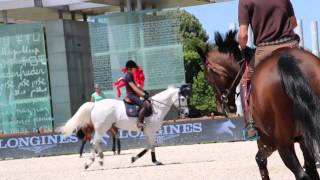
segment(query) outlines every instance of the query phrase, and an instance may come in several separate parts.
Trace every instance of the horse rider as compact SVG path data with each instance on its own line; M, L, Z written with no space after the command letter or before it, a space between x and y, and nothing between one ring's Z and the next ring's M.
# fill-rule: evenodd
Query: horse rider
M127 102L132 103L137 105L141 108L140 109L138 117L137 127L143 131L144 125L144 117L147 110L150 109L151 105L149 101L148 102L149 94L141 88L140 89L134 80L133 73L138 67L137 65L134 61L130 60L126 62L126 69L127 69L125 77L127 95L125 99ZM140 98L142 96L143 100Z
M246 133L248 138L255 137L257 133L255 126L248 107L245 105L247 100L245 96L248 86L245 86L249 83L255 68L257 65L274 51L283 47L299 47L299 36L295 34L293 30L297 26L297 22L292 5L290 0L239 0L238 11L238 19L240 28L238 40L243 55L245 55L245 51L248 38L248 27L251 26L254 36L254 43L256 46L256 50L254 58L249 62L248 75L244 74L240 82L240 91L242 105L244 113L244 117L246 125Z

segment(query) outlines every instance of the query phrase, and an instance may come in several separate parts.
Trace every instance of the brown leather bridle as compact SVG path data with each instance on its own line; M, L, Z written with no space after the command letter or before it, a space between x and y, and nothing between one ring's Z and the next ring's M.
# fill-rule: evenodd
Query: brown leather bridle
M222 107L223 113L225 117L228 117L228 113L229 109L228 105L229 99L233 92L235 91L236 87L239 83L244 72L246 68L247 64L244 59L240 61L237 63L241 64L240 70L238 72L235 78L229 88L227 88L223 91L220 90L219 85L218 87L215 81L213 81L213 85L215 86L215 89L222 103ZM205 64L205 68L210 68L208 69L218 74L216 68L212 67L212 66L208 60L206 60Z

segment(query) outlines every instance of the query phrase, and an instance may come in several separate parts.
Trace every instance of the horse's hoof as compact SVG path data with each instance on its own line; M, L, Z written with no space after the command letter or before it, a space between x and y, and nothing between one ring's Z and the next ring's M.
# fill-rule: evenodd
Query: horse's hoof
M113 155L116 155L116 152L114 150Z
M119 156L121 154L119 150L117 153Z
M164 164L158 161L157 161L153 162L153 163L158 166L159 165L164 165Z
M84 167L85 169L85 170L89 168L89 165L87 164L86 163Z
M99 165L102 166L103 166L103 161L99 161Z
M136 159L135 157L131 157L131 163L133 163L137 160Z

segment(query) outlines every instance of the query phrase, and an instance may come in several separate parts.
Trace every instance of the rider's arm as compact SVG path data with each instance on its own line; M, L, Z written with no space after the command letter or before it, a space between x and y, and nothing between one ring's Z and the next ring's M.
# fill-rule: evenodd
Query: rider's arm
M133 90L140 96L142 97L146 94L141 90L140 91L140 87L139 89L133 82L128 82L128 83Z
M246 25L240 25L239 37L238 38L239 44L241 48L241 49L245 49L247 44L248 38L248 26Z
M241 48L244 49L246 48L246 46L248 39L248 35L249 17L249 8L247 4L243 0L239 0L238 11L238 19L240 27L239 35L238 40Z

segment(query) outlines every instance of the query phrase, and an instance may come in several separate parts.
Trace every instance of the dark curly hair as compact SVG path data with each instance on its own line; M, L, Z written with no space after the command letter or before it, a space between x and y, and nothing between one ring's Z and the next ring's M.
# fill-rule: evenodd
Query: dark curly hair
M128 60L126 63L126 68L137 68L138 67L135 61L131 60Z

